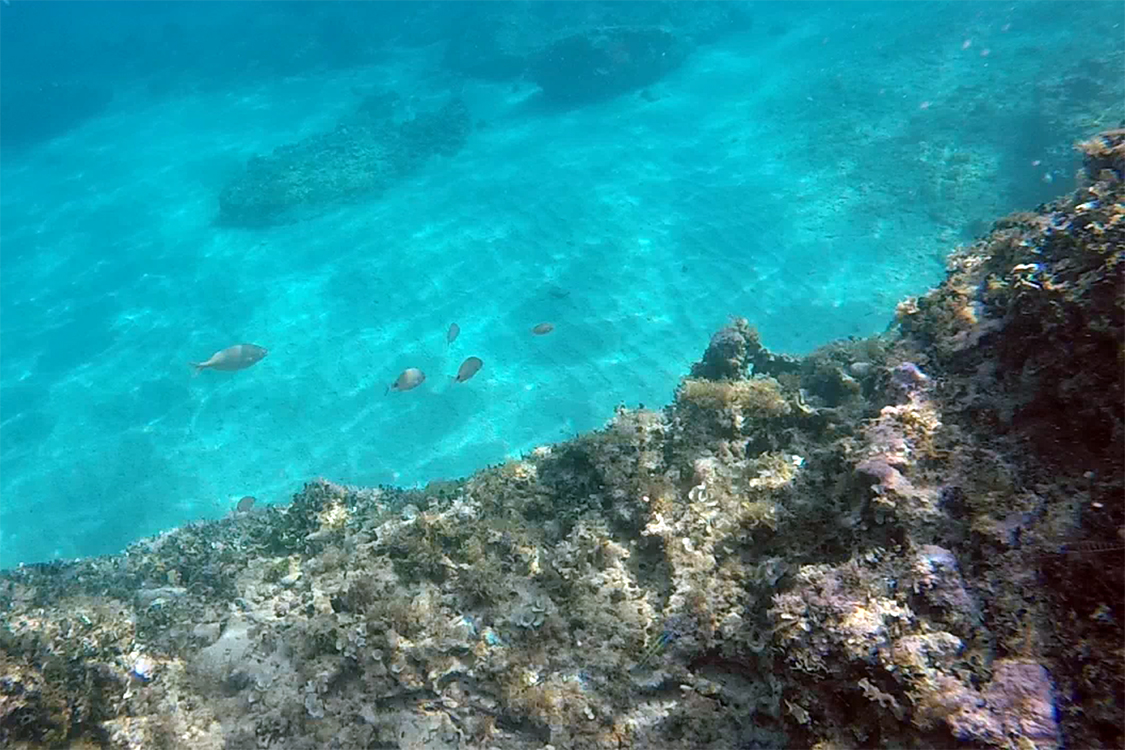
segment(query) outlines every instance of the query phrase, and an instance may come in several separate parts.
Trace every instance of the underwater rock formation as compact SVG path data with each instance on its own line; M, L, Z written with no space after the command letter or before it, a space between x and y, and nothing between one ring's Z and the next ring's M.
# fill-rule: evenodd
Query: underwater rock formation
M412 490L351 488L316 480L285 506L259 506L221 521L191 525L133 545L123 556L24 567L0 573L0 744L18 748L82 742L113 748L530 748L936 747L1003 748L1120 747L1125 739L1125 565L1125 469L1122 464L1122 293L1125 219L1121 132L1084 143L1088 174L1074 195L999 222L986 237L952 255L948 277L936 290L900 305L898 330L876 338L833 343L801 359L770 356L745 321L719 333L664 411L620 408L605 428L452 482Z
M572 35L554 42L531 58L527 74L529 79L539 86L547 102L563 105L580 105L609 98L654 83L680 65L686 55L686 50L675 36L658 28L612 28Z
M374 95L366 97L354 114L338 123L334 130L277 149L269 156L251 158L243 172L223 187L219 196L219 223L227 226L264 227L308 217L343 202L376 196L394 182L413 172L432 156L454 156L463 146L470 130L470 115L463 101L456 98L435 112L418 114L402 122L394 121L394 95Z
M746 5L734 3L711 3L705 4L585 2L577 14L573 5L548 3L464 5L454 33L445 51L442 64L454 73L490 80L516 80L535 68L540 78L548 81L549 98L558 99L551 93L566 90L568 104L577 104L629 90L643 77L650 83L675 67L656 54L667 45L683 57L696 47L749 28L751 22ZM567 72L579 75L572 81L561 80ZM578 64L578 69L564 67L568 64Z

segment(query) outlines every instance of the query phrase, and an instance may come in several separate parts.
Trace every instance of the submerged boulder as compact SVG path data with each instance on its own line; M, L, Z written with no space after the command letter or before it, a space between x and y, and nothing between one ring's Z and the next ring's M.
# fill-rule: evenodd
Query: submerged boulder
M318 134L279 148L269 155L249 159L245 171L226 183L219 196L219 223L226 226L261 227L287 223L314 215L334 205L374 197L395 181L413 172L434 155L452 156L465 144L471 126L469 112L463 101L456 98L434 112L422 113L402 122L393 119L393 99L368 96L355 113L341 121L331 132Z
M661 29L644 27L619 27L575 34L552 43L535 56L529 65L528 74L530 80L539 85L546 99L559 105L580 105L605 99L652 84L679 66L686 57L687 49L675 36Z
M566 40L590 40L598 47L598 39L613 36L620 29L651 30L675 36L685 54L698 45L708 44L751 27L751 18L747 7L737 3L648 3L587 2L581 3L501 3L461 4L441 64L453 73L492 81L512 81L522 78L532 65L542 64L551 47Z

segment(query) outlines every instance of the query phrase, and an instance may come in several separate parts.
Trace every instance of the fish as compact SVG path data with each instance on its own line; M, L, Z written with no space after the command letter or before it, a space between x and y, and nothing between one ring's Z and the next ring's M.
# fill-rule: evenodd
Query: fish
M452 344L456 339L459 335L460 331L459 325L455 323L452 323L449 328L447 334L447 344Z
M537 325L532 328L531 331L534 335L544 335L548 334L554 330L554 324L545 322Z
M474 356L470 356L464 360L459 369L457 374L454 378L456 382L464 382L470 379L482 368L483 364L481 359Z
M387 389L386 394L391 390L400 391L407 391L412 389L424 382L426 376L423 371L417 368L406 368L398 377Z
M243 496L238 502L236 506L236 511L240 513L247 513L251 511L256 502L256 498L252 496Z
M189 362L189 366L194 367L194 375L198 375L203 369L211 369L223 371L235 371L245 369L255 364L268 354L268 350L258 345L244 343L228 347L215 353L208 360L201 362Z
M658 653L670 642L675 639L675 634L671 630L666 630L648 647L647 647L640 660L633 669L638 671L642 669L654 655Z

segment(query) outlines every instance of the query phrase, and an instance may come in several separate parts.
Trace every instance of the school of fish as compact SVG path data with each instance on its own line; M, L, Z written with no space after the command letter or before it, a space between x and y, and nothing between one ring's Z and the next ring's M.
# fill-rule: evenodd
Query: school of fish
M265 347L249 343L240 343L223 349L214 353L206 360L188 363L193 371L193 378L206 369L231 372L247 369L264 359L269 353ZM421 369L412 367L403 370L395 380L385 388L384 396L392 391L401 392L410 391L425 382L427 376ZM468 356L461 364L456 374L451 377L454 383L464 383L471 379L483 368L483 360L476 356ZM257 499L248 495L241 498L236 504L235 513L250 513ZM547 321L536 325L529 330L533 335L542 336L551 333L555 326ZM451 346L460 334L460 326L456 323L452 323L447 330L446 339L447 346Z
M205 369L224 371L236 371L249 368L267 356L269 350L256 344L240 343L226 348L214 353L210 358L200 362L189 362L189 366L193 368L193 375L197 376ZM395 380L385 389L385 395L391 391L405 392L416 388L426 380L426 375L421 369L412 367L403 370ZM464 383L476 375L483 368L483 361L479 357L469 356L462 363L453 379L457 383ZM539 336L551 333L554 329L554 324L547 322L542 322L530 329L532 334ZM452 345L460 333L460 326L455 322L449 326L446 336L447 345Z

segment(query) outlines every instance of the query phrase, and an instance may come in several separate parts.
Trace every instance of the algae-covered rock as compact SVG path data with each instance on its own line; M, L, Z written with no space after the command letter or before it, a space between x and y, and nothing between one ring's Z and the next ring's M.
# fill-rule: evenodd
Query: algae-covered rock
M528 68L528 78L540 87L545 98L554 103L566 105L579 105L607 98L654 83L681 64L687 53L683 43L673 34L655 27L615 27L577 33L554 42L533 57Z
M463 147L470 129L470 115L464 103L456 98L434 112L418 114L402 122L395 121L393 103L385 97L367 97L352 116L342 119L334 129L279 148L267 156L254 157L247 163L245 171L224 186L219 196L219 223L233 226L262 227L309 217L335 205L374 197L396 181L415 171L423 162L434 156L453 156Z
M611 65L636 52L637 59L629 60L634 79L647 68L647 77L657 77L671 68L665 61L648 59L650 52L639 46L629 47L630 36L663 34L670 39L674 36L676 49L684 56L698 46L747 29L752 23L748 7L738 3L709 3L705 4L588 2L578 6L566 3L498 4L461 5L456 29L443 54L443 65L454 73L492 80L517 80L534 67L548 62L550 55L579 40L588 40L575 70L582 77L567 85L575 90L590 82L585 77L597 68L590 66L602 56ZM617 81L608 89L596 81L602 88L590 91L570 91L579 95L571 103L590 101L608 93L619 93L633 87ZM552 78L562 75L563 70L547 66L541 71ZM621 73L607 68L603 76L610 78ZM612 44L624 44L613 49Z

